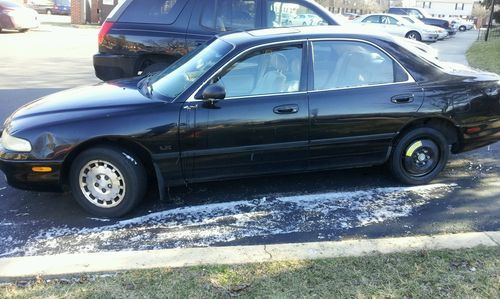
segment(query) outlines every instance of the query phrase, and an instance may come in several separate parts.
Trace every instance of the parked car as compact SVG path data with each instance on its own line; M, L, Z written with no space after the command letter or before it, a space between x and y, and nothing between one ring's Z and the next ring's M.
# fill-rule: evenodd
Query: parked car
M37 28L39 25L38 15L35 11L15 2L4 0L0 0L0 32L4 29L11 30L17 30L20 32L25 32L31 29Z
M314 22L329 25L338 25L329 12L318 4L311 0L285 0L281 1L261 0L206 0L201 2L196 0L168 0L164 1L150 0L124 0L117 5L102 25L98 40L99 53L94 56L94 65L96 76L103 80L108 80L135 76L139 74L153 72L161 70L202 43L219 33L235 30L243 30L256 28L290 26L290 22L298 12L317 16Z
M400 36L419 41L428 41L433 42L438 40L439 35L437 29L433 26L428 25L415 22L411 22L403 17L404 16L385 14L370 14L359 17L351 22L360 24L374 30L386 32L398 36Z
M49 15L53 14L62 15L71 15L71 7L70 0L33 0L28 2L28 6L40 13L48 14Z
M314 14L299 14L289 20L289 25L298 26L307 26L320 25L323 20L316 15Z
M457 17L458 18L450 18L449 21L451 24L459 28L458 29L458 30L463 32L471 29L474 27L474 24L470 21L465 20Z
M442 40L447 37L448 37L448 32L444 29L440 27L436 26L428 25L424 23L419 19L415 17L407 15L403 15L402 17L409 22L417 26L431 26L429 27L437 31L438 35L438 40Z
M76 200L89 212L105 217L119 217L132 210L143 198L149 181L157 182L161 198L167 186L240 177L388 164L394 176L406 184L425 184L434 179L445 167L450 152L457 153L487 145L500 140L500 75L467 69L457 70L405 46L389 35L372 35L341 26L262 29L217 35L158 74L119 80L69 90L47 96L19 109L7 119L0 144L0 166L11 186L30 190L56 188L68 185Z
M451 25L449 21L443 19L437 18L432 18L428 13L428 12L423 9L419 8L407 7L391 7L388 11L389 14L408 15L418 18L428 25L437 26L447 30L449 36L455 35L459 27Z

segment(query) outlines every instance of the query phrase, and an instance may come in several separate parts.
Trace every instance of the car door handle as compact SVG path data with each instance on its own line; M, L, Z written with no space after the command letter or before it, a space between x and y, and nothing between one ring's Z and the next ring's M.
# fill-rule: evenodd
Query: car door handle
M299 109L298 105L292 104L290 105L283 105L275 107L274 106L273 112L277 114L289 114L296 113L300 110Z
M415 97L411 94L406 94L404 95L400 95L394 96L391 98L391 102L398 104L406 103L410 103L413 102L414 98Z

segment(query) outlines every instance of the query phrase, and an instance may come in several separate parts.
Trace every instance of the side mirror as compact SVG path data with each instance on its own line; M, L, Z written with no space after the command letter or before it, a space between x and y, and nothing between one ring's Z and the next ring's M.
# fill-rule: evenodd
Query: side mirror
M225 98L226 94L225 88L223 86L216 84L213 84L206 86L202 93L202 99L205 101L210 101L212 102L216 100L221 100Z

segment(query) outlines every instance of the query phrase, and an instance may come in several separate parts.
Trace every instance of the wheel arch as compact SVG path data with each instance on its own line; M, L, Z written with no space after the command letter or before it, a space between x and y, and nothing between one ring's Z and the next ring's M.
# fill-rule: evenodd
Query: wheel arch
M462 140L460 131L457 125L451 120L446 118L440 117L427 117L414 120L408 123L403 127L399 131L396 135L393 140L393 145L408 132L416 128L432 128L437 130L442 133L446 138L449 143L452 147L451 151L454 153L458 152L462 144Z
M68 179L72 163L79 154L90 148L101 146L109 146L121 148L129 151L135 154L143 164L146 170L148 182L159 182L152 157L148 150L138 143L127 138L121 137L100 137L89 140L77 145L65 158L61 170L61 183L66 186L70 184Z

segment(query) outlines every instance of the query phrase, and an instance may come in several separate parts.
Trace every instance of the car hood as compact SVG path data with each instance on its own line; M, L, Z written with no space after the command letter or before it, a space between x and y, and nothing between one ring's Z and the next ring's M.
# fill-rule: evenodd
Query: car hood
M5 127L16 130L35 126L86 118L92 118L107 117L122 113L128 113L157 105L162 105L166 102L151 99L140 92L137 87L138 79L124 80L112 81L91 86L87 86L75 88L52 94L25 105L20 108L9 117L5 123Z
M28 117L36 115L53 114L78 111L120 108L149 104L154 101L140 93L135 84L129 81L114 81L107 83L102 83L91 86L87 86L70 89L52 94L25 105L16 111L12 116L13 119Z

